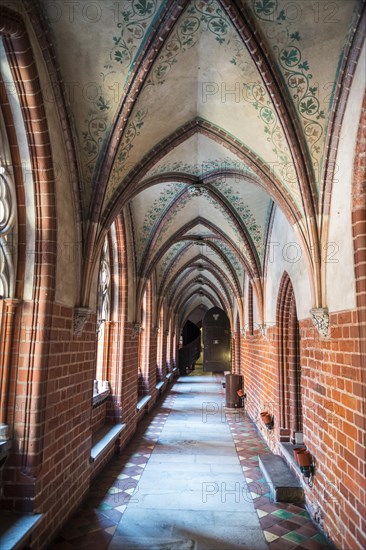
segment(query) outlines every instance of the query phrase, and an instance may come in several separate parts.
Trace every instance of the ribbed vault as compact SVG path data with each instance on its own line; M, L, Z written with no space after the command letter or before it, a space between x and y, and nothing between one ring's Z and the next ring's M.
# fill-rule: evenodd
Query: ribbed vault
M326 24L329 13L314 14L314 3L294 0L290 8L279 0L161 0L119 2L100 22L92 56L88 48L89 25L85 21L75 28L64 18L50 22L55 40L55 47L64 81L96 83L70 97L70 109L75 129L75 141L80 154L80 181L86 234L84 279L86 283L79 301L87 306L95 268L106 233L118 214L123 214L134 234L129 245L130 270L137 278L135 311L138 312L146 281L156 281L157 309L165 304L171 314L185 318L188 311L215 306L241 309L245 275L252 281L261 316L267 249L275 203L294 228L307 260L315 307L323 304L320 242L324 241L328 205L324 202L325 190L329 188L329 165L323 167L322 160L334 120L332 106L340 104L341 84L349 79L351 70L346 63L353 44L357 44L362 4L356 0L336 0L331 27ZM70 63L70 52L78 50L81 63ZM345 37L349 39L349 50L344 49Z

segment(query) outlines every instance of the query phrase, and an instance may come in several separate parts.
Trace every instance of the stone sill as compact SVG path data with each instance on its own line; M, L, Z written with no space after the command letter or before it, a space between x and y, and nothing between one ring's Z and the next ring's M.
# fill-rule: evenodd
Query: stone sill
M98 459L103 452L108 448L111 443L115 441L125 428L126 424L119 423L114 425L107 425L102 428L95 433L92 438L92 446L90 454L90 461L91 463Z
M157 385L156 383L156 388L158 391L162 389L165 383L166 382L163 381L159 382Z
M43 514L26 515L22 515L6 511L1 511L0 538L0 546L1 550L17 550L23 548L29 543L28 537L29 537L42 518Z
M0 459L4 456L9 454L12 444L11 440L7 439L8 440L0 440Z
M168 379L168 380L172 377L172 373L171 372L166 375L166 379Z
M138 401L137 406L137 411L139 412L148 404L152 397L151 395L147 395Z
M301 470L295 459L293 452L294 449L307 446L303 444L294 444L287 442L283 442L285 443L280 443L280 451L283 457L293 471L302 478Z
M109 389L93 395L92 407L94 408L96 407L107 399L110 394L111 393Z

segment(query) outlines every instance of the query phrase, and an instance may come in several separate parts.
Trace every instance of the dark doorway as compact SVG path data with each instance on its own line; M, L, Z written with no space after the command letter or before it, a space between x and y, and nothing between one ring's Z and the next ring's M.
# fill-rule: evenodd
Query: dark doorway
M203 320L203 371L216 372L231 371L231 339L230 322L225 312L218 307L214 307L207 312Z

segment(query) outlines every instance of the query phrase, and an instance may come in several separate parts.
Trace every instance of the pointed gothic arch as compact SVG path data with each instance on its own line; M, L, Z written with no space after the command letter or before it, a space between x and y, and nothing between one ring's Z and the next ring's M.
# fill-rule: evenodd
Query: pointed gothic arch
M293 439L296 432L302 432L302 410L301 387L300 339L299 326L297 317L296 302L293 286L289 276L286 271L282 277L279 290L277 306L278 347L279 393L279 408L280 436L282 441Z

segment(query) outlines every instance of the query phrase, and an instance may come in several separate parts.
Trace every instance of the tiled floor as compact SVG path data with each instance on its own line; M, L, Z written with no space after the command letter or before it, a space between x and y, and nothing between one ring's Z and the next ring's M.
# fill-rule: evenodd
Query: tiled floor
M245 548L249 550L329 549L324 538L313 525L304 509L292 504L274 504L269 498L265 482L258 467L258 454L270 452L257 434L254 424L242 413L236 411L226 416L224 406L224 391L221 385L222 376L204 376L199 368L189 376L179 378L161 406L142 422L133 440L121 456L114 458L92 486L89 499L63 530L51 548L55 550L75 549L102 550L233 550Z

